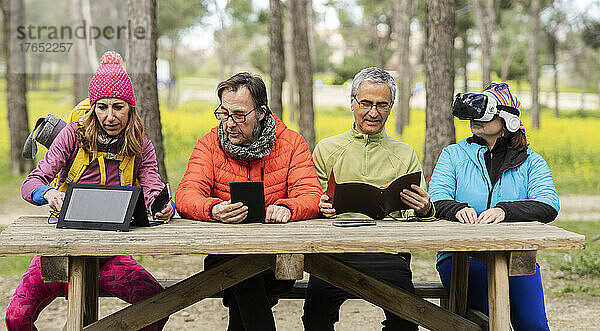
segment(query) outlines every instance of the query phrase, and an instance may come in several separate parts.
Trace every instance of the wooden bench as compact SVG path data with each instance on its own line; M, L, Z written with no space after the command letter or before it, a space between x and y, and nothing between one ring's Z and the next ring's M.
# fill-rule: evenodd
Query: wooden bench
M440 282L430 281L414 281L415 293L418 297L429 299L439 299L443 301L448 299L448 293ZM296 280L292 289L282 294L281 299L304 299L308 284L308 280ZM159 282L165 289L175 284L181 280L179 279L158 279ZM112 297L113 295L100 289L99 296L104 297ZM222 292L218 292L210 298L222 298Z
M429 299L440 299L441 305L444 306L444 304L448 299L448 293L440 282L432 281L414 281L415 293L418 297ZM308 284L308 280L296 280L292 289L282 294L281 299L304 299ZM167 288L182 280L180 279L157 279L160 284L165 288ZM100 297L113 297L112 294L100 289L99 294ZM222 298L222 292L218 292L210 298ZM64 293L60 295L64 298Z

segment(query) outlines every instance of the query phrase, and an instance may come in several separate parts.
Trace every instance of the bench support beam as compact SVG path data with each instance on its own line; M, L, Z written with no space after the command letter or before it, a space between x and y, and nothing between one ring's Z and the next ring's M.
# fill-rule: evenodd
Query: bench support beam
M509 276L528 276L536 274L536 257L537 251L511 251L509 254L508 268L509 272Z
M303 278L304 262L304 254L277 254L275 257L274 264L273 268L275 276L277 280L299 280Z

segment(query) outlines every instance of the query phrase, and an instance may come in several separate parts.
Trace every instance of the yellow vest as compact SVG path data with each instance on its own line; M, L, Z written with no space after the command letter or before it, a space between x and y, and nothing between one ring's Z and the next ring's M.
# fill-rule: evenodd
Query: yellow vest
M134 181L133 174L135 162L135 156L126 156L105 152L99 152L97 158L91 158L90 154L82 148L79 148L75 158L69 170L66 181L57 189L62 192L66 192L68 183L77 183L88 165L96 159L98 159L100 169L101 185L106 185L106 173L105 160L116 160L120 161L119 170L120 186L134 186ZM73 108L69 117L69 123L77 121L87 113L91 108L88 97ZM52 183L55 188L58 183L58 176ZM135 186L140 184L135 179Z

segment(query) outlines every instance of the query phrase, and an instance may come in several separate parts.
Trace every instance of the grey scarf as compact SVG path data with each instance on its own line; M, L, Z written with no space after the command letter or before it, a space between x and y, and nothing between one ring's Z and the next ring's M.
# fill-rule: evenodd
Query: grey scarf
M276 124L274 118L268 114L263 122L263 126L262 131L258 139L248 146L238 145L234 145L228 138L224 131L222 122L220 123L218 128L219 142L226 152L231 156L236 159L248 161L264 158L270 154L275 144Z

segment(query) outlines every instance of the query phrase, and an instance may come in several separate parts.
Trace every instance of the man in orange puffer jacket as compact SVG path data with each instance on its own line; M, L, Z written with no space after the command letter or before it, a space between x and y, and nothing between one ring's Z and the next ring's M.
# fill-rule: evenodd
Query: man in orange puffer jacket
M266 87L261 77L244 72L235 75L219 84L216 90L221 103L215 111L216 118L220 120L220 124L199 140L190 158L187 170L175 194L175 202L177 209L182 216L200 220L217 221L225 223L238 223L244 220L248 214L248 208L240 202L230 203L229 183L237 181L264 181L266 223L283 223L316 217L319 213L318 204L322 193L308 146L300 134L288 128L281 120L271 113L267 105ZM223 302L229 309L229 330L276 330L271 308L277 303L277 295L293 286L293 281L276 281L272 271L268 270L235 285L225 291ZM209 268L233 256L208 256L205 260L205 268Z

